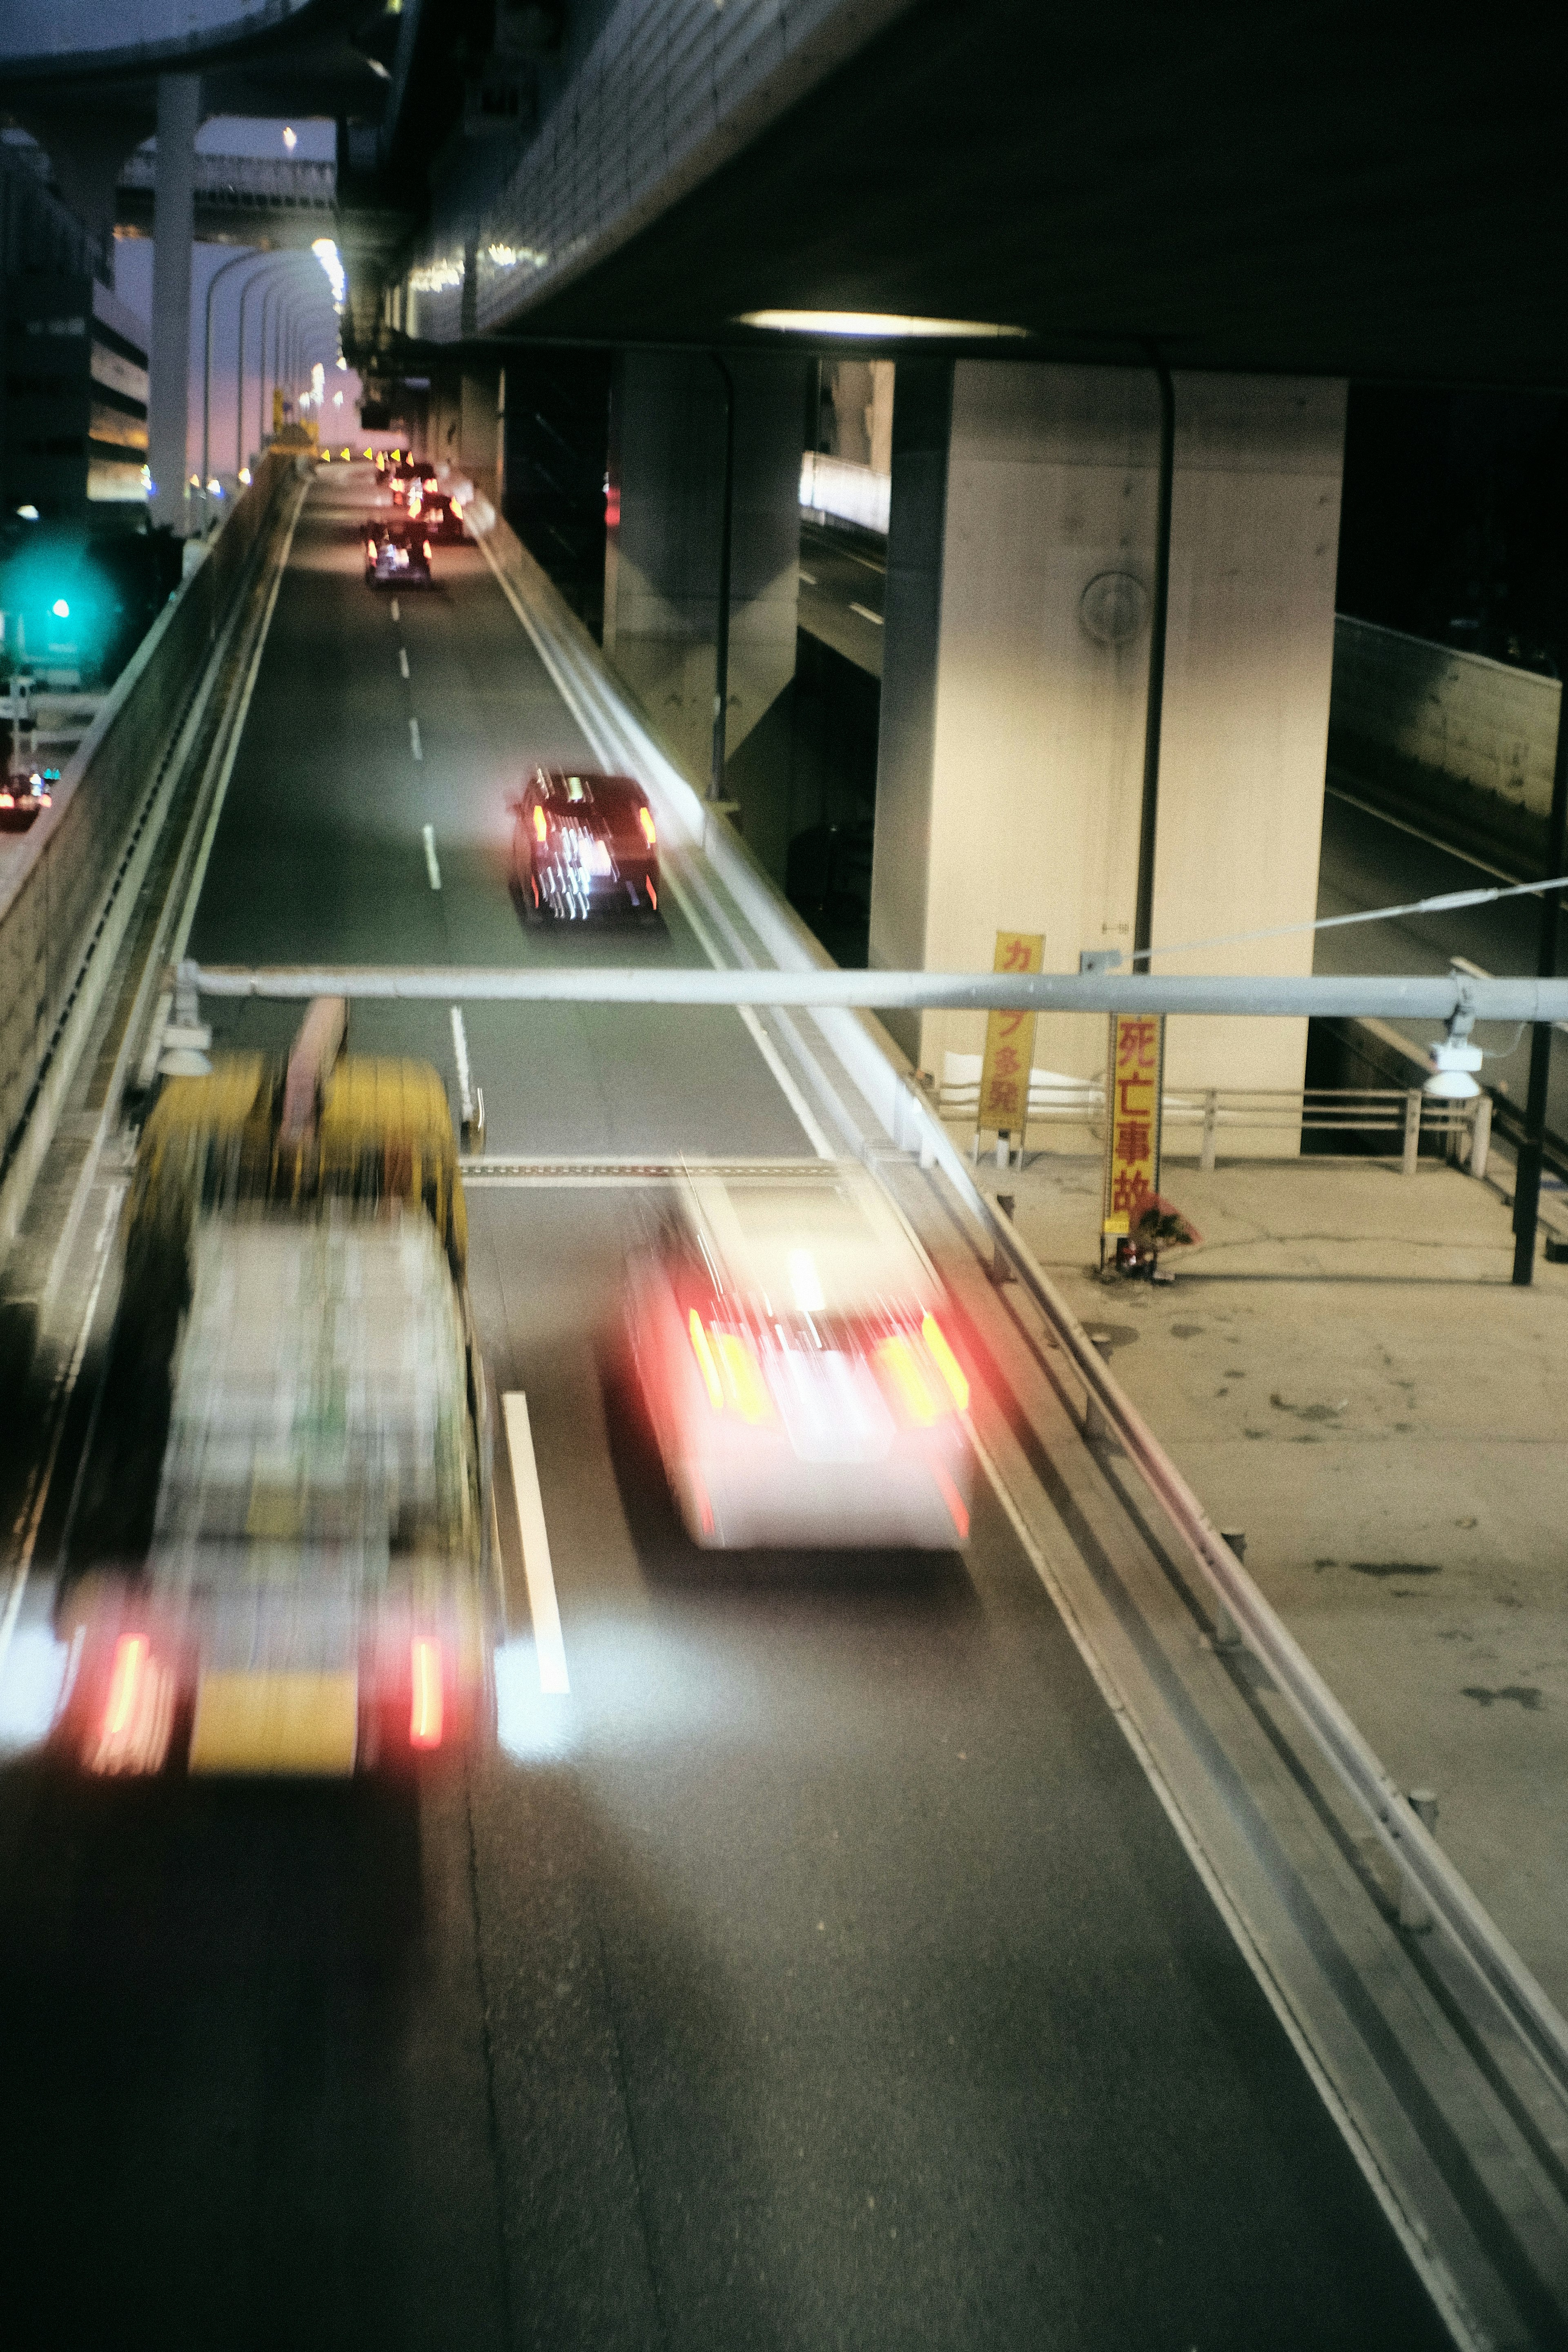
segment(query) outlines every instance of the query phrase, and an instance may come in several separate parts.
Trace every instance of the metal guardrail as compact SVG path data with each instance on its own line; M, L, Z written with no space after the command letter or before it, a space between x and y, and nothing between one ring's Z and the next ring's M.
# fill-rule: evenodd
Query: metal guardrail
M336 165L329 162L198 155L195 160L195 194L201 203L230 201L245 206L268 205L330 211L336 205ZM133 152L121 168L117 186L124 192L148 193L155 190L156 155Z
M287 458L268 458L193 572L143 639L65 769L52 804L0 862L0 1247L16 1234L41 1154L37 1119L47 1089L58 1091L80 1042L67 1043L73 1013L97 980L97 959L112 956L124 919L121 889L155 812L162 777L221 623L290 464Z
M1417 1088L1192 1089L1163 1097L1162 1128L1168 1143L1174 1130L1200 1130L1199 1168L1211 1172L1218 1161L1222 1135L1239 1133L1324 1134L1391 1139L1389 1157L1400 1157L1405 1173L1414 1174L1422 1141L1441 1140L1451 1158L1464 1157L1477 1177L1485 1175L1492 1121L1492 1100L1485 1093L1468 1103L1433 1099ZM1084 1129L1098 1138L1103 1129L1104 1090L1098 1081L1042 1084L1037 1072L1030 1088L1026 1126L1011 1131L1013 1144L1026 1148L1029 1130L1041 1127ZM939 1084L931 1096L933 1109L944 1124L972 1128L971 1163L979 1159L979 1078Z

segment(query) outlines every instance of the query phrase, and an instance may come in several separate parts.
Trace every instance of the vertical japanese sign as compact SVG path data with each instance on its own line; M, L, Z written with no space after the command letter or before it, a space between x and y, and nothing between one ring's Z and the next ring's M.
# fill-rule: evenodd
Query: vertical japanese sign
M1146 1202L1158 1192L1163 1085L1163 1015L1110 1015L1107 1090L1106 1152L1102 1207L1101 1236L1127 1236Z
M1037 1017L1033 1012L993 1012L988 1015L977 1120L978 1128L1022 1135L1026 1125L1030 1074ZM997 931L993 970L999 973L1037 973L1042 970L1044 935Z

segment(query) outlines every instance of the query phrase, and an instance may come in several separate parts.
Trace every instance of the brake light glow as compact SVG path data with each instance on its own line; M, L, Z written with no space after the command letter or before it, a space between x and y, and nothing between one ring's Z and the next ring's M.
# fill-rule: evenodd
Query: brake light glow
M657 889L650 879L646 886L649 899L655 910L658 911L658 899Z
M0 792L0 807L6 808L14 807L16 803L14 794L8 791Z
M921 1331L926 1348L953 1399L957 1410L962 1412L967 1411L970 1399L969 1383L934 1316L928 1311L922 1318Z
M440 1747L443 1735L444 1711L441 1646L436 1640L416 1637L412 1643L412 1702L409 1741L414 1748L427 1750Z
M753 1347L745 1336L710 1325L705 1329L696 1308L689 1311L688 1321L689 1337L714 1412L731 1411L755 1426L774 1418L774 1408Z
M654 820L651 813L647 807L644 806L638 810L638 821L649 849L657 847L657 836Z
M98 1740L89 1744L83 1759L92 1771L106 1775L156 1771L163 1764L168 1748L173 1719L174 1686L172 1676L154 1662L146 1635L121 1635L116 1644L103 1717Z
M960 1541L967 1541L970 1530L970 1516L956 1486L947 1473L938 1465L936 1469L936 1479Z
M934 1392L927 1381L910 1339L900 1333L882 1339L876 1350L877 1360L883 1369L906 1415L916 1426L929 1426L951 1408L945 1398Z
M537 840L542 844L545 842L548 829L545 813L542 805L536 803L532 812L533 825Z
M721 1412L723 1408L723 1393L716 1361L697 1310L691 1309L689 1316L689 1331L693 1350L714 1411Z
M122 1738L131 1722L142 1677L150 1654L150 1644L144 1636L122 1636L117 1643L103 1726L105 1742Z
M430 561L431 553L430 542L426 539L423 543L423 552L426 561Z

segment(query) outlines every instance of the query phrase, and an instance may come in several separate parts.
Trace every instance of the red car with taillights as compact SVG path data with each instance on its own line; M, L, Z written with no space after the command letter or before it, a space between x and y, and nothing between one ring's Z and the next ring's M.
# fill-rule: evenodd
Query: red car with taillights
M623 775L537 768L511 805L514 816L514 890L525 919L580 920L593 915L622 912L655 920L658 915L661 887L657 826L646 792L635 779Z

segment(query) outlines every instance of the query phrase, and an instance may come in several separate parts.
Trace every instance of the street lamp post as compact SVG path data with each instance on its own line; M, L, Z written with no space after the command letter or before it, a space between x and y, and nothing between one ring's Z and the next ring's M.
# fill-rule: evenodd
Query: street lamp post
M299 257L283 254L264 264L263 268L247 281L241 294L237 381L237 475L244 470L243 430L246 312L250 295L259 284L263 289L263 318L259 348L263 367L265 361L265 310L268 293L277 281L279 271L287 268Z
M202 488L204 505L204 536L210 522L210 495L207 487L210 477L210 436L214 299L218 283L236 268L257 262L257 254L248 250L224 263L210 279L206 289L204 361ZM243 342L237 381L237 402L242 397L243 384ZM241 294L241 317L243 322L244 290Z

